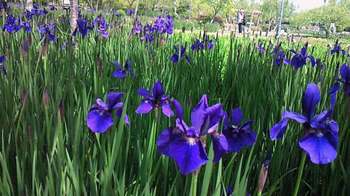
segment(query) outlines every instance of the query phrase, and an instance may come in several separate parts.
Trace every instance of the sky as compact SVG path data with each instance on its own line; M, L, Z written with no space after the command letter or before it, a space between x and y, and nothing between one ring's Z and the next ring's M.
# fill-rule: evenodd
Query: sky
M292 0L292 1L295 6L297 12L310 10L311 9L319 7L323 5L324 0Z

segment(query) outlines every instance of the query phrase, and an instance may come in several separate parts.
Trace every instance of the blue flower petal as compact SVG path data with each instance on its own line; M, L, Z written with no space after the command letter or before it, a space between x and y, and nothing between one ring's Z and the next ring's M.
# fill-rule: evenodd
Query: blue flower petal
M317 104L319 103L321 98L320 91L317 85L313 83L309 83L311 84L308 84L305 92L304 93L302 103L304 115L305 114L310 121L313 116L314 116Z
M107 112L99 110L92 110L88 113L87 118L87 125L91 130L92 131L96 133L103 133L107 131L113 124L113 119L111 114Z

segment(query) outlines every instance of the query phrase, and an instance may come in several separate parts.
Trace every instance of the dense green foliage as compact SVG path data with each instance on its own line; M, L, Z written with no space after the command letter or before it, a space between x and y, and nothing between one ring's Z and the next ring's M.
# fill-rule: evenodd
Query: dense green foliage
M332 4L309 11L298 14L294 16L292 20L292 24L299 27L307 25L319 25L328 31L331 23L335 23L338 29L338 31L350 31L350 2L344 1L344 2L337 4Z
M308 82L317 82L321 88L323 98L319 110L327 108L329 104L327 93L336 71L336 65L347 61L344 57L326 55L327 49L322 45L311 45L312 54L324 62L325 69L315 69L308 65L300 70L295 70L289 66L274 67L271 52L272 48L267 41L261 40L268 49L263 55L256 51L257 40L233 37L217 37L214 50L195 53L187 50L190 60L189 65L184 61L175 65L169 60L174 46L183 45L189 46L198 34L177 33L173 36L167 37L165 44L147 44L134 37L129 37L131 18L126 18L122 27L110 30L112 35L106 40L100 39L94 32L85 39L78 38L74 47L66 43L69 28L64 25L58 25L59 42L49 44L47 54L43 48L37 32L26 34L22 32L13 35L0 31L0 54L6 54L7 77L0 75L0 129L1 133L0 146L0 195L189 195L195 186L199 195L223 195L226 187L233 185L236 195L245 195L246 191L256 195L260 167L270 151L272 156L264 195L289 195L293 190L302 153L297 144L297 138L302 134L302 127L295 124L290 126L284 140L272 143L269 138L269 129L280 117L282 110L286 108L301 111L301 96ZM183 104L187 118L191 109L203 94L208 94L210 103L221 102L227 110L237 106L241 107L248 118L254 120L254 129L258 135L258 140L254 147L237 154L227 154L219 164L209 163L199 171L198 177L180 175L173 161L157 153L155 140L161 130L173 124L173 119L167 119L154 113L146 116L138 116L134 112L141 98L135 93L139 87L149 87L157 80L161 80L169 93ZM349 191L349 176L350 170L349 113L350 101L339 93L335 117L340 126L338 157L333 163L325 166L314 165L307 160L301 182L301 195L346 195ZM110 89L125 92L125 111L130 117L131 125L126 127L122 120L105 134L94 134L86 127L85 118L90 107L98 96L102 98ZM114 68L111 61L118 60L125 63L126 59L131 59L136 77L119 80L110 76ZM23 40L30 38L32 42L28 54L20 50ZM283 48L300 48L302 44L285 42ZM210 149L208 157L213 158L213 153ZM212 145L207 143L208 149Z

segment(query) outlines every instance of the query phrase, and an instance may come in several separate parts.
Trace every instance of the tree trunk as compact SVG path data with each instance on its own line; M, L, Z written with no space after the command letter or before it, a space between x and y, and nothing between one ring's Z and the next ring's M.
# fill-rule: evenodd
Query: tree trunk
M75 30L77 25L78 13L78 0L70 0L71 12L71 18L70 22L71 26L71 32L72 34Z
M27 10L31 10L33 7L33 0L26 0L26 4L25 9Z
M177 0L173 0L174 12L174 16L178 17L176 16L178 16L177 11Z

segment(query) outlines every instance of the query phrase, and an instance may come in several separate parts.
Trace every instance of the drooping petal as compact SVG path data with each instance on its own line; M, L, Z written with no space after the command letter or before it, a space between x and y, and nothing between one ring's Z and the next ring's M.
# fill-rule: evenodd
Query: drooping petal
M304 115L294 112L285 111L282 116L283 119L286 119L293 120L301 124L302 124L308 121L308 120Z
M155 98L159 98L163 96L165 94L163 86L161 82L159 81L158 81L154 84L153 89L153 97Z
M311 162L315 164L327 164L331 162L336 158L337 154L337 147L332 144L331 143L326 135L321 133L314 133L304 136L299 142L299 146L307 153L310 158Z
M309 83L311 84L308 84L303 96L302 107L303 105L303 111L306 116L310 121L313 116L314 116L317 104L319 103L321 98L320 91L317 85L313 83Z
M243 113L239 107L234 109L233 109L231 113L231 120L233 125L239 126L244 116Z
M165 116L170 117L174 115L174 113L171 108L170 103L166 103L162 105L162 112Z
M168 128L166 129L164 129L159 135L157 139L157 148L160 153L167 156L170 156L169 151L170 146L173 141L175 138L176 137L181 137L181 135L177 134L175 134L174 129Z
M221 158L223 154L227 152L228 148L228 143L225 136L221 134L219 136L219 134L217 135L212 135L212 139L214 152L214 157L213 161L217 163Z
M148 100L143 100L139 106L138 107L136 111L136 113L140 114L144 114L148 113L153 110L154 107L153 106Z
M168 153L171 158L174 159L179 169L181 174L186 175L187 175L199 169L202 165L206 164L208 160L207 155L203 146L203 145L200 140L197 140L193 138L175 137L170 144L169 147Z
M270 139L273 140L281 139L283 136L286 130L288 123L288 119L282 119L282 120L274 125L270 130Z
M88 113L87 118L87 125L91 130L92 132L99 133L103 133L107 131L113 124L113 119L111 114L107 112L99 110L92 110Z
M121 79L125 78L127 74L125 73L127 72L121 69L118 70L114 71L112 74L113 77Z

